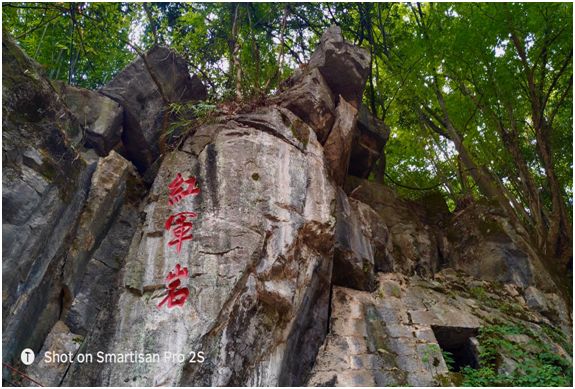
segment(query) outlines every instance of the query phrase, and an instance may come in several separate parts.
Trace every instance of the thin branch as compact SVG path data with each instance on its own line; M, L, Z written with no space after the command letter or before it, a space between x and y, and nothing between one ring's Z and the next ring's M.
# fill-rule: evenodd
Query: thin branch
M571 62L572 61L573 51L571 48L568 55L566 55L565 60L562 65L560 69L555 75L552 80L552 81L543 101L542 108L543 110L546 105L549 99L551 94L555 88L559 80L564 73ZM572 74L571 77L572 79Z

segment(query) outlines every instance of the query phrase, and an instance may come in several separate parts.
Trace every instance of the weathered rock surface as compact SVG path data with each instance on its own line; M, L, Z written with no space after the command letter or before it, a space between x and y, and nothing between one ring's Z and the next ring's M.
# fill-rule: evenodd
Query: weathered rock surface
M123 119L124 115L122 107L118 103L103 95L93 91L74 87L60 83L54 83L60 96L82 127L86 134L86 146L95 149L99 156L105 156L121 141Z
M332 129L324 145L324 152L329 172L338 186L343 185L348 171L349 162L352 144L356 133L356 124L357 110L351 104L347 103L343 97L340 97L336 112L336 118Z
M205 99L207 90L197 76L190 77L187 64L182 57L168 48L156 46L144 55L139 57L122 71L108 84L100 92L118 102L124 109L124 129L122 140L128 156L142 172L149 167L159 154L158 138L165 129L169 119L166 109L169 103L185 102Z
M357 121L358 135L353 141L350 160L349 174L361 178L368 178L378 160L385 157L383 149L390 135L390 129L381 121L371 114L363 104L359 109Z
M343 39L340 27L334 25L324 32L318 47L312 55L308 64L309 69L317 68L320 72L331 89L335 96L341 95L344 99L357 108L359 107L364 88L370 69L370 55L367 50L354 46Z
M338 29L330 28L307 68L292 78L284 95L270 100L269 105L238 114L217 117L191 132L179 148L154 161L166 102L201 99L205 92L188 74L186 64L168 49L156 48L129 66L106 88L124 109L122 147L114 147L138 166L152 185L149 192L129 161L110 149L116 132L105 130L104 159L83 146L82 99L72 115L34 65L5 35L3 43L3 360L43 384L71 386L362 385L446 385L462 383L454 371L464 366L478 367L481 348L495 332L499 343L497 373L523 375L524 357L550 356L565 375L571 365L572 314L534 253L496 210L473 206L450 214L442 197L431 194L417 201L401 199L388 188L345 173L367 178L389 134L377 120L357 111L365 78L365 52L344 42ZM133 352L158 356L158 360L133 363L64 363L47 365L41 358L29 368L18 362L22 348L31 347L39 358L49 351L95 355L100 351L118 356ZM189 270L181 285L190 291L185 304L171 309L165 304L167 275L178 265ZM194 212L189 239L183 240L180 252L172 242L177 231L165 222L180 212ZM168 203L169 186L177 176L196 178L200 193ZM5 384L31 384L4 367ZM455 366L448 367L442 351L453 352ZM91 118L108 114L97 104Z
M280 106L288 109L313 128L320 143L324 143L333 125L335 118L335 110L334 97L320 72L316 69L312 69L306 73L298 83L270 101L275 102Z
M452 255L450 259L452 266L476 277L488 280L514 284L524 287L532 285L547 291L556 289L555 285L548 272L544 267L536 253L523 244L516 238L517 234L497 209L474 204L454 214L451 218L447 234L452 246Z
M3 208L3 362L20 367L19 352L27 346L38 352L44 343L45 349L71 346L62 322L85 285L81 283L91 256L97 250L125 202L136 201L140 194L129 192L137 187L132 165L113 151L104 160L82 148L82 131L77 119L68 109L51 85L40 73L37 66L4 34L3 39ZM45 383L59 385L68 368L56 365L45 378ZM87 275L105 283L105 270L91 267ZM83 315L84 331L89 324L90 315ZM3 378L11 374L7 369L3 369Z
M370 293L335 286L333 291L330 329L308 382L309 386L434 386L439 385L448 386L458 377L449 372L442 351L470 348L469 358L474 358L472 349L481 346L480 328L496 324L510 326L529 335L518 335L510 340L512 345L529 352L525 344L525 338L532 344L547 344L549 348L560 355L569 355L563 347L571 341L565 336L562 344L548 335L548 319L530 310L518 294L499 289L496 284L476 280L451 270L438 273L436 279L425 281L418 277L409 278L398 274L379 274L379 290ZM513 362L513 357L502 350L498 350L505 361ZM482 285L475 287L483 293L469 292L469 284ZM503 372L510 366L502 364L499 369ZM502 305L513 307L506 311L500 309ZM462 356L455 354L456 362Z
M65 284L71 289L72 295L75 295L81 286L82 275L86 272L86 267L91 255L98 247L126 198L128 175L134 174L132 165L118 154L112 151L108 157L99 159L96 169L92 177L90 189L85 206L79 220L79 226L75 239L71 242L64 277Z
M372 207L382 219L389 230L393 246L393 262L387 261L382 267L389 271L399 272L410 275L416 273L424 276L433 274L445 263L447 255L447 246L444 242L441 233L441 222L443 217L448 217L449 212L444 202L432 215L427 208L416 202L398 198L391 189L377 183L348 177L346 184L346 189L350 196ZM429 206L430 201L426 201Z
M3 34L2 50L3 150L2 214L3 230L2 291L3 327L3 361L10 364L25 346L38 350L60 314L63 283L61 272L68 241L74 234L90 182L90 176L93 169L82 160L74 148L81 139L81 132L72 115L60 101L48 81L41 76L37 66L16 45L7 34Z
M62 321L58 321L49 333L39 354L44 356L47 352L60 355L76 355L77 352L83 340L83 337L73 333L70 330ZM33 379L47 386L60 386L63 378L68 368L68 364L62 363L48 362L56 359L52 355L48 361L44 358L36 358L35 361L27 370L28 375Z
M334 284L356 289L371 291L375 288L374 253L375 250L371 241L371 236L363 229L362 220L356 207L350 205L351 202L340 188L338 188L337 198L336 217L337 221L336 225L335 246L333 280Z
M206 362L202 364L174 363L170 361L133 365L104 365L98 379L109 385L137 384L142 385L254 385L301 384L306 370L310 370L326 330L333 249L335 192L328 178L321 148L313 131L291 112L280 108L265 108L258 112L227 118L221 123L199 129L182 150L171 153L164 160L144 208L146 219L133 240L125 269L123 288L115 314L116 322L108 351L139 350L146 352L189 354L192 350L205 352ZM189 268L191 296L183 309L157 308L163 298L164 277L177 264ZM168 242L172 239L164 227L166 219L174 212L192 210L198 214L193 229L193 240L185 242L179 255ZM168 205L167 186L178 174L197 177L201 193L196 197L188 197L172 207ZM75 366L75 375L82 378L84 366Z

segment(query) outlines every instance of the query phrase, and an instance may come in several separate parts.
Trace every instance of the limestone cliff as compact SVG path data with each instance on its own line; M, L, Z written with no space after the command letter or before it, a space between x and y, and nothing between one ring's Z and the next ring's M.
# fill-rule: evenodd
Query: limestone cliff
M191 77L182 58L168 48L156 47L127 67L100 91L89 91L49 82L39 69L4 33L3 47L3 380L8 383L78 386L108 386L445 385L461 383L461 370L493 366L497 375L519 375L524 361L541 351L556 356L561 373L571 367L571 310L541 260L496 209L477 204L452 214L436 195L416 202L398 198L391 189L367 180L388 139L389 130L360 104L370 65L369 53L344 41L337 26L326 31L306 68L298 70L268 102L248 109L216 111L187 131L174 149L167 151L158 143L170 120L169 103L193 103L206 98L206 89L196 76ZM82 362L79 358L54 364L43 357L49 352L85 355L138 353L160 355L159 360ZM176 287L187 290L182 306L171 307L168 274L184 269ZM28 367L19 360L23 348L31 348L38 358ZM485 347L498 337L514 347Z

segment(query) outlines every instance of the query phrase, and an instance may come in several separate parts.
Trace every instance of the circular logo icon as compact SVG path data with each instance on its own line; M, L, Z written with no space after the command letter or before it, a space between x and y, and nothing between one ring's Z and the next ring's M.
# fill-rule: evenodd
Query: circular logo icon
M25 348L21 353L21 361L26 365L30 365L34 362L35 356L35 355L32 349L28 348Z

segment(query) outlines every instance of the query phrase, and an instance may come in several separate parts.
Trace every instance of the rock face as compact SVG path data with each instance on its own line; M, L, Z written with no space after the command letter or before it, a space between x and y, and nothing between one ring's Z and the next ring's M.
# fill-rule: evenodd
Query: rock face
M531 285L550 291L555 288L554 283L537 255L519 241L516 234L498 210L486 206L478 205L472 205L453 215L447 235L453 243L451 261L453 266L479 278L506 283L513 283L522 287Z
M330 173L336 183L341 186L344 183L349 164L351 149L354 138L356 127L356 121L357 111L352 105L348 103L341 96L337 107L335 123L324 146L324 150L326 159Z
M353 141L350 160L349 174L361 178L368 178L378 160L386 157L383 153L383 149L390 135L390 129L381 121L372 115L363 104L359 109L357 121L358 136Z
M390 257L387 247L389 247L389 233L377 214L368 206L354 199L348 199L343 190L339 189L337 197L337 218L333 281L334 285L341 285L356 289L371 291L375 288L375 275L376 261L378 269L389 267Z
M308 68L317 68L323 76L329 86L336 96L340 95L357 108L359 107L363 93L364 86L370 71L370 56L367 50L354 46L343 39L340 27L336 26L331 26L321 37L320 45L312 55L308 64Z
M134 365L105 365L100 380L109 385L122 385L125 378L137 385L261 385L301 383L303 379L292 372L309 370L326 329L334 227L334 189L328 180L320 146L313 131L287 110L272 108L248 115L227 118L226 122L198 129L197 135L188 142L180 152L173 152L164 160L147 201L143 206L146 218L136 235L129 253L123 281L125 288L119 299L116 325L109 351L136 350L189 354L191 350L204 353L207 363L195 365L184 363L175 365L169 362ZM184 309L159 309L166 275L177 264L189 269L191 298ZM197 213L192 240L185 243L180 254L168 243L171 239L163 226L171 213L191 210ZM173 207L168 206L167 187L177 174L196 177L201 191L197 198L188 197ZM306 134L304 143L292 134L291 126L300 126L297 132ZM252 369L239 369L248 364ZM227 155L238 156L231 161Z
M83 337L73 333L70 330L62 321L58 321L49 333L39 354L44 355L48 352L62 354L76 354L83 340ZM51 362L47 362L44 358L37 358L35 362L28 370L29 375L40 380L44 385L53 386L60 386L62 379L65 375L68 365L66 364L56 364L53 367Z
M480 344L490 341L489 337L502 324L512 326L518 334L508 339L507 350L497 350L506 363L500 364L499 371L504 372L514 360L508 353L514 350L535 357L536 352L526 346L525 339L559 355L567 356L569 352L563 348L571 341L565 336L562 341L552 339L546 329L550 322L547 318L530 310L523 299L511 285L504 292L495 285L485 281L477 281L449 269L439 273L435 279L425 281L417 277L411 278L396 274L379 274L379 289L373 293L363 292L341 287L334 287L332 301L330 331L322 348L308 382L308 386L450 386L459 382L457 374L450 373L444 356L446 351L450 351L453 359L452 370L458 363L478 368ZM486 328L493 332L481 333L480 328ZM505 311L500 310L501 305L511 307Z
M365 180L360 180L348 177L346 188L351 197L371 206L382 219L390 232L393 248L393 261L388 261L383 265L387 270L409 274L431 275L439 269L447 260L449 246L445 241L440 228L449 214L447 207L440 197L439 206L431 212L427 208L418 203L398 198L392 190L379 184ZM432 201L425 201L429 205Z
M63 84L57 85L59 95L63 98L64 102L73 114L82 127L86 134L86 146L95 149L99 156L106 156L120 141L122 133L122 126L124 113L122 107L117 103L105 96L89 90L78 88Z
M323 144L327 138L333 125L335 118L335 109L334 98L332 92L319 71L314 68L302 77L302 80L298 82L291 88L274 99L272 101L283 107L288 109L297 115L305 122L313 128L319 141Z
M39 351L53 325L64 318L78 291L82 289L80 282L92 253L97 250L126 197L128 177L131 164L114 153L96 163L82 147L81 127L59 98L48 81L41 76L36 65L20 50L8 36L3 35L3 177L3 251L3 360L15 364L21 350L26 347ZM60 329L54 329L46 342L58 342ZM53 384L59 384L61 379L55 371L47 380Z
M187 64L180 56L170 49L158 46L138 58L117 75L110 83L103 88L100 92L118 102L124 109L124 131L122 140L129 157L141 171L146 170L159 154L158 139L168 122L167 105L171 103L178 103L206 99L206 89L197 76L190 77Z
M493 375L520 377L534 360L553 360L545 366L560 377L570 371L571 313L539 259L497 210L477 205L451 214L441 196L429 195L416 202L400 198L390 189L361 178L369 175L390 133L359 106L369 63L368 53L343 41L338 27L328 29L306 69L301 69L268 104L243 113L219 116L193 130L180 146L159 158L158 136L169 117L164 115L167 102L185 102L204 98L205 90L188 72L184 61L167 48L155 48L119 74L100 94L61 85L60 98L35 64L4 34L3 49L3 362L27 375L3 368L4 384L30 385L30 378L46 386L153 386L440 385L461 384L460 369L491 366L482 346L496 353ZM43 358L47 352L71 353L75 360L52 364ZM24 347L31 347L38 357L32 366L23 366L18 357ZM77 359L90 354L94 360Z
M3 309L3 361L10 361L25 346L38 349L59 315L61 294L63 283L61 268L64 264L67 241L74 233L90 181L92 168L87 165L73 148L81 138L81 132L71 113L58 101L57 96L48 82L39 75L37 67L5 33L3 39L3 124L3 175L2 192L3 210L3 289L2 293Z

